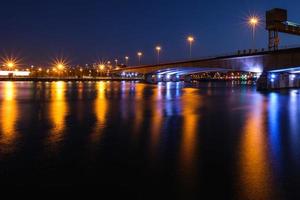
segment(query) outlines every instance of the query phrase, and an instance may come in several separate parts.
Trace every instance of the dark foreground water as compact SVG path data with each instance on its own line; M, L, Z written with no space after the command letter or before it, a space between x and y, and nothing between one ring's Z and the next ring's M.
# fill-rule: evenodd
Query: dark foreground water
M107 82L73 83L60 82L46 83L16 82L0 82L0 190L25 188L51 190L60 189L78 191L96 191L100 197L107 193L112 197L119 195L133 199L213 199L217 197L221 199L300 199L300 91L294 90L281 92L263 93L256 92L255 86L232 85L231 83L206 83L196 84L172 83L153 85L131 82Z

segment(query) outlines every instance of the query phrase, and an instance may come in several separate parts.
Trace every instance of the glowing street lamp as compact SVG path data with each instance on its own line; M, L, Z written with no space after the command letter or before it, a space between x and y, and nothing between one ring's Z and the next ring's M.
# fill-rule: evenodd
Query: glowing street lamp
M128 65L129 57L127 56L125 56L125 60L126 66Z
M11 69L15 67L15 63L12 61L8 61L6 64L7 67Z
M0 62L2 62L3 67L5 67L9 70L11 70L17 67L18 65L19 67L20 61L21 60L16 57L12 56L6 56L1 58L0 57Z
M188 36L187 38L188 44L189 42L190 52L190 59L192 56L192 46L195 40L196 39L192 36Z
M118 66L118 61L119 60L115 59L116 66Z
M99 68L102 72L105 68L105 65L104 64L100 64L99 67Z
M157 64L161 63L160 62L160 53L162 49L161 46L156 46L156 49L155 47L157 54Z
M141 59L143 55L143 53L142 52L138 52L137 55L139 60L139 64L141 64Z
M64 65L63 63L59 63L56 65L57 69L62 70L66 67Z
M65 70L66 69L68 64L67 60L66 60L62 58L55 58L53 61L53 69L54 67L53 71L58 73L59 76L62 76L64 74Z
M248 19L248 23L249 25L252 29L252 33L253 47L255 50L255 36L256 28L259 24L260 23L260 19L256 16L252 16Z

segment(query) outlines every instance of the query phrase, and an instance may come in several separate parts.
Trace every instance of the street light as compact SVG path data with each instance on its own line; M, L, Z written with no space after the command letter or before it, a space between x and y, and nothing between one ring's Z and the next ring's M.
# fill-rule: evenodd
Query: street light
M125 56L125 63L127 67L128 65L129 57L127 56Z
M250 18L249 16L248 23L249 25L252 29L252 37L253 47L255 50L255 36L256 28L259 24L260 23L260 19L256 16L251 16Z
M12 61L8 61L6 64L6 66L10 69L12 69L15 65L16 64Z
M141 52L139 52L137 53L139 61L139 66L141 63L141 58L143 55L143 53Z
M119 60L115 59L116 67L118 66L118 61Z
M189 42L190 52L190 58L192 58L192 46L195 40L196 39L192 36L188 36L187 38L188 44Z
M157 56L157 64L161 63L160 62L160 51L162 50L161 46L156 46Z
M100 64L99 67L99 68L102 72L105 68L105 65L104 64Z
M66 67L64 65L63 63L59 63L56 65L57 69L62 70Z

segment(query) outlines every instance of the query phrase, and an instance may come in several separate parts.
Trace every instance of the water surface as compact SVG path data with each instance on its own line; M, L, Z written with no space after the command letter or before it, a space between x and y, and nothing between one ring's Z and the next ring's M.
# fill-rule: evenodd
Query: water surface
M291 90L279 92L261 93L257 92L254 85L242 85L230 83L164 83L153 85L134 82L60 82L43 83L23 82L0 82L0 171L1 187L56 189L66 188L75 189L97 188L97 191L113 191L110 195L119 194L133 198L173 199L197 199L203 197L226 199L300 199L300 172L300 90Z

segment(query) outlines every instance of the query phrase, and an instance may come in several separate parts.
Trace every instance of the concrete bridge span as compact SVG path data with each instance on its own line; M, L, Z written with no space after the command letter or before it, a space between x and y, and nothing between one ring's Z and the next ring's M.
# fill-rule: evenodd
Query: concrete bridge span
M250 52L246 53L242 52L233 55L213 57L202 59L166 63L155 65L149 65L130 67L128 67L114 72L127 73L139 73L144 75L146 81L153 80L153 76L157 80L171 80L176 81L179 76L190 75L195 73L217 71L240 71L261 73L261 76L258 81L258 89L272 89L292 87L300 87L300 47L296 48L291 48L272 51L264 51L252 53Z
M241 53L233 55L214 57L207 58L196 60L192 60L175 62L165 63L154 65L134 66L119 70L119 71L124 72L131 72L145 74L152 74L167 73L169 72L173 74L185 75L207 71L237 71L256 72L260 73L266 71L280 70L292 72L299 69L300 65L300 48L290 48L274 51L266 51L254 53Z
M263 90L300 87L300 47L296 48L292 48L273 51L264 51L252 53L240 53L233 55L214 57L196 60L192 60L159 64L157 65L149 65L130 67L116 71L116 72L135 73L139 73L144 75L146 81L150 82L165 81L178 81L180 76L189 75L196 73L216 71L220 72L225 71L238 71L253 72L261 74L257 82L257 87L259 90Z

